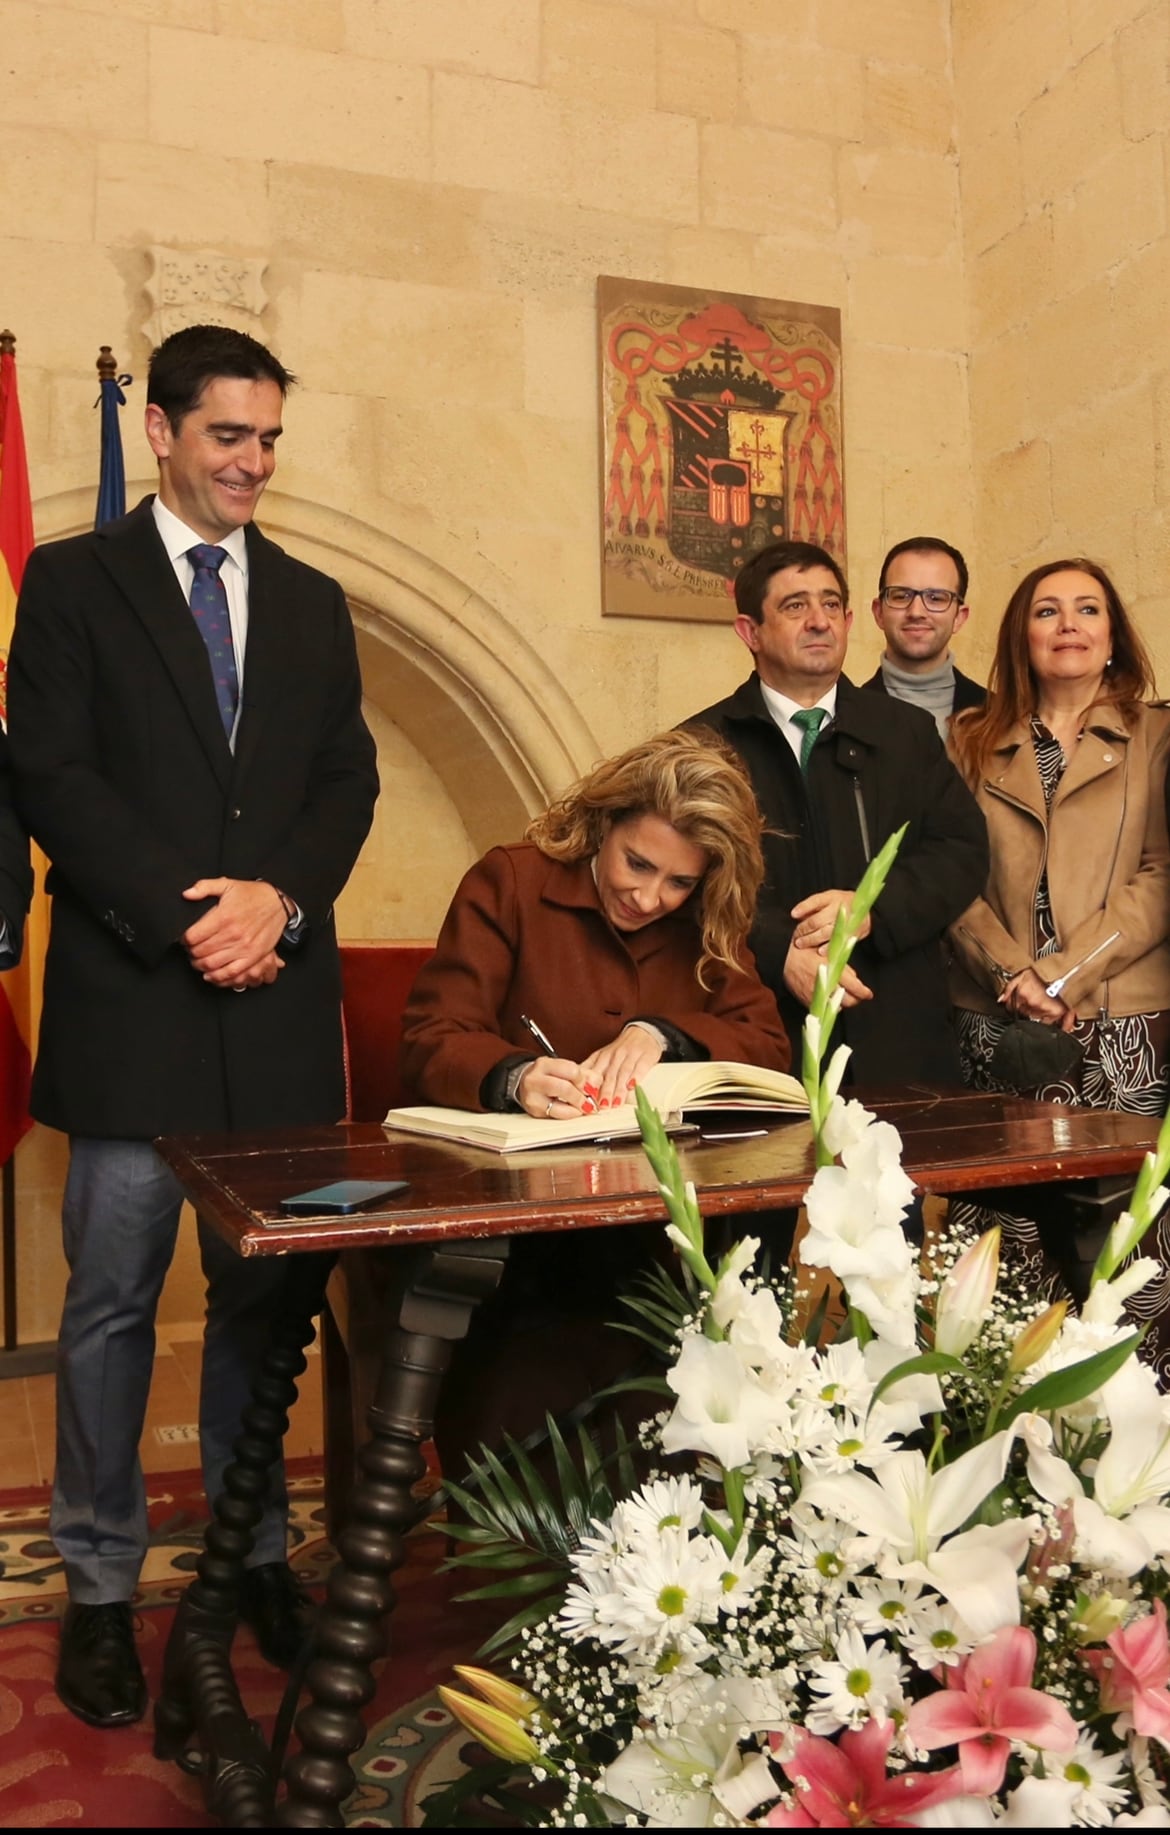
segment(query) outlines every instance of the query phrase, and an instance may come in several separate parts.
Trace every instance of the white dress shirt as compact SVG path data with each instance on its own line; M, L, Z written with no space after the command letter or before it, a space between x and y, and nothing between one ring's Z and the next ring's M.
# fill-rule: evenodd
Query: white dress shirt
M793 724L792 718L793 714L804 709L804 704L795 701L765 683L761 678L760 685L765 704L773 720L783 734L799 763L804 736L803 726ZM819 730L824 731L834 718L837 695L837 684L835 680L828 693L812 705L826 710L826 719Z

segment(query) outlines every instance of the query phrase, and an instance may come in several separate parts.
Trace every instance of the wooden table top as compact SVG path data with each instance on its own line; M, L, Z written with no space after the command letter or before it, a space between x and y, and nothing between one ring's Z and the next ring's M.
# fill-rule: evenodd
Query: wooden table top
M166 1137L155 1143L200 1214L245 1256L343 1248L406 1245L448 1239L662 1220L666 1212L639 1140L607 1146L583 1144L504 1155L442 1141L396 1133L370 1123L252 1134ZM913 1087L866 1101L875 1112L894 1123L903 1139L903 1164L920 1189L939 1195L1007 1185L1133 1173L1157 1138L1159 1119L1096 1109L1072 1109L1007 1097ZM798 1205L815 1171L811 1130L806 1118L773 1123L760 1139L681 1138L678 1143L684 1176L695 1181L705 1215ZM346 1217L295 1219L281 1215L281 1198L344 1178L409 1181L409 1189L383 1206Z

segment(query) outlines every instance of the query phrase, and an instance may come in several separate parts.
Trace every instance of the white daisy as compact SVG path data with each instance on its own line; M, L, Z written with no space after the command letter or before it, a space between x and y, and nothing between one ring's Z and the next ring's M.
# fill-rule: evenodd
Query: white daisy
M1079 1738L1071 1754L1053 1758L1050 1769L1080 1789L1072 1804L1074 1820L1081 1824L1104 1827L1111 1825L1115 1811L1130 1800L1130 1792L1117 1786L1127 1767L1121 1754L1107 1754L1101 1751L1093 1734L1085 1732Z
M613 1522L626 1549L633 1548L644 1540L654 1541L660 1533L672 1529L688 1532L698 1527L702 1520L704 1503L702 1491L694 1479L685 1476L656 1479L646 1483L633 1497L617 1505Z
M688 1630L715 1619L722 1594L722 1576L727 1556L714 1538L688 1538L679 1531L662 1531L653 1544L643 1543L618 1564L612 1576L613 1590L597 1608L604 1628L597 1633L604 1643L616 1646L620 1651L650 1656Z
M805 1723L810 1732L829 1736L847 1727L857 1727L872 1717L883 1725L892 1710L899 1710L903 1707L902 1666L896 1656L883 1643L866 1644L859 1631L851 1625L838 1636L834 1660L813 1660L808 1666L808 1683L812 1692L822 1699L810 1707Z
M976 1640L968 1627L953 1607L940 1601L932 1594L915 1604L906 1624L896 1628L903 1652L917 1668L931 1671L941 1665L948 1668L957 1667L975 1648Z

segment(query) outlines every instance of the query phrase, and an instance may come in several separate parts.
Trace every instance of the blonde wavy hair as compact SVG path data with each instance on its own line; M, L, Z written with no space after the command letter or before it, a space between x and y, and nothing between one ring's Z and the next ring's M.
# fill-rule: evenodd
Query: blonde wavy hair
M550 858L570 862L594 856L611 827L650 815L669 823L683 838L706 851L709 862L698 891L702 954L698 968L700 985L707 986L702 970L711 961L742 971L738 953L750 930L764 873L761 841L764 825L750 781L736 754L714 733L700 728L658 734L614 758L601 762L529 825L525 836Z

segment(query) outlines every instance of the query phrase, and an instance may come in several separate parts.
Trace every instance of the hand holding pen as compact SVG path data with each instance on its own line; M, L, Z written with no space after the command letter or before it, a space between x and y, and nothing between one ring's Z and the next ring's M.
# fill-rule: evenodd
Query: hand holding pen
M552 1119L566 1119L573 1115L594 1113L597 1106L597 1089L591 1085L582 1067L573 1061L560 1059L548 1036L534 1020L522 1013L521 1022L540 1048L542 1055L522 1074L515 1095L528 1115Z

